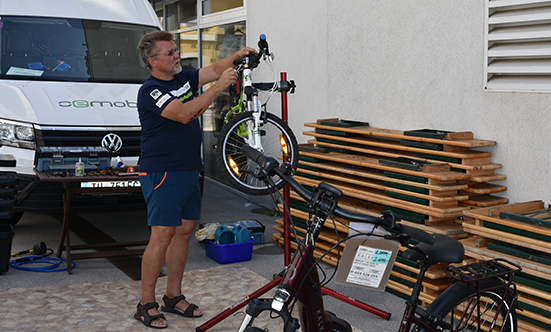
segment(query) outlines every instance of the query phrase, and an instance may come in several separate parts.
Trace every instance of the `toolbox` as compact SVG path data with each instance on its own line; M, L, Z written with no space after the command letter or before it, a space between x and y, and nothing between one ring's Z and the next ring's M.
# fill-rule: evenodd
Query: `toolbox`
M92 168L96 170L104 170L111 166L111 154L108 149L101 147L40 147L37 149L36 158L37 160L36 165L38 171L62 170L73 170L76 163L81 159L88 169Z

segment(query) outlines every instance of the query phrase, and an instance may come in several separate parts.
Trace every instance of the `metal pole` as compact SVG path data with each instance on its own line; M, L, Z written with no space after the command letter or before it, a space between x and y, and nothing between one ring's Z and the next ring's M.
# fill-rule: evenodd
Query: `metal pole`
M291 225L291 217L286 213L284 208L284 264L287 267L290 263L291 258L290 237L290 231L288 226ZM288 125L288 107L287 92L281 92L281 101L282 113L281 117L284 122ZM283 196L286 206L290 208L290 189L287 184L283 189ZM281 72L281 82L285 82L287 79L287 72Z

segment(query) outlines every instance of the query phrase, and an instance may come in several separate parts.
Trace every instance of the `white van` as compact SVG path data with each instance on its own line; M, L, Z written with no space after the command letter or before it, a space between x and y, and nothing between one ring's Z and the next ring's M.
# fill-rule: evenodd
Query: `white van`
M150 73L139 57L136 47L141 37L148 32L161 29L159 20L147 0L0 0L0 146L0 154L15 156L16 167L0 167L0 172L15 171L21 178L12 217L0 222L15 224L25 211L56 212L62 209L62 186L58 183L40 183L34 172L37 149L45 147L100 147L106 137L119 143L118 149L111 147L113 161L119 155L127 165L136 165L140 150L140 128L136 102L138 89ZM80 195L71 202L71 207L132 206L144 203L141 194L123 195Z

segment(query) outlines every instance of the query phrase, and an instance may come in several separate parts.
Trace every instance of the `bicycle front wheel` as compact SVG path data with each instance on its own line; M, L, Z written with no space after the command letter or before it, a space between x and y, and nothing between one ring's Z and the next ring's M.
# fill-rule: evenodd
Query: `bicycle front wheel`
M261 173L258 165L241 153L240 148L245 145L252 145L254 137L251 137L254 126L253 112L245 112L236 116L224 126L218 140L215 154L218 167L225 178L232 186L247 194L256 195L266 195L280 189L285 185L284 181L277 176L270 177L269 184L260 178ZM289 163L294 171L298 164L298 146L297 141L289 126L278 117L270 113L266 113L261 116L260 137L264 155L277 159L280 163L285 162Z
M466 283L457 283L453 285L441 294L426 310L439 318L440 317L454 328L449 331L495 331L512 332L517 331L517 319L515 307L511 307L513 302L514 296L510 290L499 280L492 279L479 282L480 294L480 301L477 301L477 294L476 289L473 285Z

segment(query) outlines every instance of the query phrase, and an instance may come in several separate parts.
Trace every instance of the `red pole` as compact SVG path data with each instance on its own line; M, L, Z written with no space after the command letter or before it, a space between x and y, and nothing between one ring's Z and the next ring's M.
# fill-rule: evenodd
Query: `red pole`
M371 306L359 300L351 298L335 291L326 287L322 287L322 293L331 296L344 302L352 305L376 315L390 321L391 314Z
M291 258L290 235L290 231L288 226L291 225L291 217L287 214L284 208L284 221L285 219L284 228L284 265L287 266L290 264ZM287 92L282 92L281 97L282 114L281 119L288 125L288 107ZM283 189L283 195L285 203L285 206L289 207L290 212L290 190L287 184ZM287 72L281 72L281 82L285 82L287 79Z

